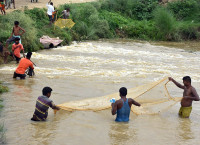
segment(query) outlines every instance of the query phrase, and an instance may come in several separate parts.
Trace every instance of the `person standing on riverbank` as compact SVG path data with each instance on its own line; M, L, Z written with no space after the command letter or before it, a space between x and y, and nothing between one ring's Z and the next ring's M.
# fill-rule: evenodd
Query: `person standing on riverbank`
M44 87L42 91L43 95L44 96L39 96L36 102L35 112L34 113L32 118L30 119L33 121L45 121L48 115L48 110L50 106L51 108L56 110L60 110L60 108L55 105L52 100L49 99L51 95L52 89L49 87Z
M5 15L6 14L5 9L5 5L4 0L0 0L0 9L3 15L4 14Z
M68 19L70 15L70 9L68 7L67 9L62 11L62 15L60 16L63 16L63 19Z
M20 54L21 49L23 52L23 57L25 57L23 45L20 43L19 44L20 38L16 37L15 40L15 42L12 46L12 54L14 58L15 56L16 62L17 63L19 63L20 59L21 59Z
M28 52L26 56L26 58L23 58L21 59L19 64L15 72L14 73L13 78L21 77L19 78L21 79L25 79L26 75L25 72L29 66L31 69L34 69L33 64L30 60L32 53L33 52Z
M7 41L6 42L6 48L8 48L8 45L16 40L14 39L16 38L20 38L20 44L21 42L21 37L26 31L22 28L19 26L19 22L17 20L16 22L15 20L14 25L11 35ZM22 33L19 32L22 31Z
M196 91L196 90L191 84L191 78L189 76L185 76L184 78L183 76L183 84L185 85L182 85L174 80L172 77L169 77L169 81L171 81L178 87L184 90L183 95L183 97L181 101L181 107L179 111L179 116L183 118L189 118L190 114L192 110L192 102L194 101L198 101L200 100L199 96Z
M115 101L111 104L112 108L111 112L113 116L114 115L117 114L117 116L115 120L115 121L120 122L127 122L129 121L129 117L132 104L137 106L141 106L140 104L131 98L126 98L127 93L127 89L124 87L123 87L119 89L119 94L121 98L122 99L120 99L115 102Z
M52 16L54 11L53 2L51 2L51 0L46 4L46 5L48 9L47 12L49 19L50 23L49 24L50 26L53 22L53 20Z

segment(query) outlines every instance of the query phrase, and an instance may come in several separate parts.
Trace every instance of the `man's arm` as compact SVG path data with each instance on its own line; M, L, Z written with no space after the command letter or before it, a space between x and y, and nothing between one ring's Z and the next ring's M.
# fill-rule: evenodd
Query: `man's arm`
M22 36L26 31L22 28L20 26L20 30L22 30L22 33L19 35Z
M111 104L112 108L111 111L112 115L115 115L117 110L117 102Z
M132 100L132 104L136 105L137 106L141 106L141 104L137 102L133 99Z
M46 5L48 8L48 6L51 1L51 0L49 2L48 1Z
M195 88L193 88L192 87L191 92L193 95L193 97L189 96L186 96L184 97L190 99L194 101L199 101L200 99L198 94L197 93Z
M32 70L33 68L34 70L34 67L32 61L30 66Z
M178 87L182 89L186 88L185 87L179 83L174 80L173 78L169 77L169 79L168 77L169 81L171 81Z
M52 109L60 110L61 109L52 102Z
M9 39L13 37L14 31L14 26L10 37L9 38Z
M23 52L23 56L25 59L24 49L22 50Z
M14 52L15 48L13 43L12 48L12 55L14 59Z

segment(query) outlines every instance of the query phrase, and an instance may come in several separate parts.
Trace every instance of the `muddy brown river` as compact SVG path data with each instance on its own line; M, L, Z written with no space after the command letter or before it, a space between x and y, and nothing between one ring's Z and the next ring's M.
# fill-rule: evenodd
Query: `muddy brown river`
M6 141L9 145L91 145L155 145L190 145L199 144L200 140L199 136L200 132L200 102L194 102L192 112L189 119L180 119L177 114L180 106L179 103L165 111L155 115L136 115L131 112L129 123L115 123L115 116L112 116L110 110L94 112L90 111L79 111L69 112L61 110L55 116L51 108L49 111L49 115L46 122L32 122L30 119L33 114L37 97L42 94L42 88L49 85L53 90L51 98L55 104L60 104L68 101L79 100L86 98L96 97L118 92L119 88L123 86L131 88L148 83L153 82L167 76L171 76L178 81L182 83L182 77L186 75L190 75L192 79L192 84L200 95L200 52L198 48L200 43L193 44L165 43L154 43L126 40L102 40L77 43L75 42L69 46L61 47L49 50L44 50L33 53L32 60L36 65L35 70L36 75L32 78L28 78L25 80L13 80L12 76L17 66L14 62L0 66L0 76L2 81L10 88L10 92L0 95L4 100L4 107L1 113L1 122L4 122ZM182 90L171 84L175 96L182 96Z

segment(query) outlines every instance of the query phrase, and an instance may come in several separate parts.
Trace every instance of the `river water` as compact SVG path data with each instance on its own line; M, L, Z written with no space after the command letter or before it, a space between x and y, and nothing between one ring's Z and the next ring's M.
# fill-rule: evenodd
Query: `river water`
M94 41L77 43L75 42L69 46L35 52L32 57L32 61L36 64L35 71L36 75L32 78L28 78L25 80L13 80L12 75L17 66L14 62L0 67L0 73L1 79L10 87L10 92L2 95L5 106L1 114L1 121L3 121L6 131L6 138L7 144L26 145L35 145L39 144L48 145L111 145L145 145L150 144L154 145L179 144L189 145L194 144L199 144L200 108L199 102L193 102L193 110L189 119L180 119L177 114L180 106L178 103L166 111L156 115L136 115L131 113L129 123L117 123L114 121L115 117L111 115L110 110L106 110L97 112L87 111L74 111L76 112L59 111L55 116L50 108L47 122L32 122L30 119L34 111L35 103L38 96L42 94L42 88L49 85L53 90L51 98L55 104L60 104L69 101L101 96L117 92L121 86L131 88L158 80L166 76L171 76L178 81L182 83L182 77L189 74L192 78L192 83L200 94L200 80L199 71L200 61L200 51L195 50L199 45L188 47L185 45L176 44L176 49L173 44L164 47L165 43L153 43L125 40L113 40L105 41L101 41ZM182 92L172 84L176 96L182 96Z

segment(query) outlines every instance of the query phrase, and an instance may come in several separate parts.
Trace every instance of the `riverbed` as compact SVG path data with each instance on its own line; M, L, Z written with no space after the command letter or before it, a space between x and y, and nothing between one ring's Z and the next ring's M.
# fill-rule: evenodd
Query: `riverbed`
M32 122L30 119L33 114L37 97L42 94L42 88L49 85L53 90L51 98L56 105L70 101L79 100L96 97L118 92L119 88L123 86L131 88L156 81L170 75L179 82L182 83L182 77L188 75L192 77L192 84L200 94L200 78L199 73L200 59L200 52L192 47L184 50L182 45L176 46L163 43L152 43L139 41L125 40L101 40L97 41L81 42L79 43L75 42L71 45L48 50L42 50L34 53L31 60L36 64L35 71L36 75L32 78L26 78L26 80L13 80L12 76L17 66L14 62L0 66L0 72L1 80L5 82L10 89L10 92L1 95L4 100L4 107L0 117L3 122L6 130L6 139L8 144L35 145L39 144L50 145L56 144L61 145L103 145L126 145L143 145L150 144L154 145L179 144L189 145L194 144L199 144L200 108L199 102L194 102L192 112L189 119L180 119L177 114L180 106L179 103L165 111L155 115L136 115L131 113L129 123L115 123L115 116L112 116L110 110L98 111L99 112L87 111L79 111L69 112L61 110L55 116L51 108L49 111L49 115L46 122ZM176 96L182 97L182 91L171 83L175 97Z

